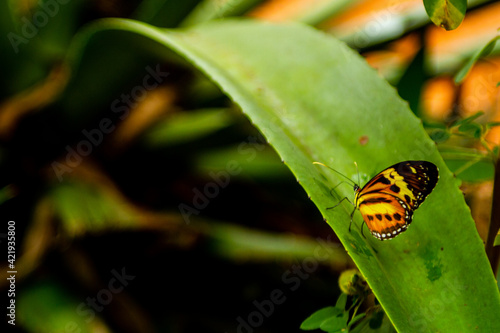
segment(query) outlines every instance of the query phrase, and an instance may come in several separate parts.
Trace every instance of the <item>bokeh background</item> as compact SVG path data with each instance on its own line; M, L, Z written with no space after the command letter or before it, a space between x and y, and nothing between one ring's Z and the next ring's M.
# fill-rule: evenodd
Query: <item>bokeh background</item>
M106 17L130 18L164 28L184 28L210 20L236 17L275 22L298 21L345 41L396 88L436 141L445 161L460 181L482 239L487 240L492 198L494 169L500 130L484 124L500 121L500 60L497 45L477 61L463 80L456 83L455 75L469 58L497 36L500 25L500 3L493 1L469 1L469 9L460 27L450 32L431 24L421 1L313 1L309 0L185 1L154 0L134 1L3 1L0 10L0 67L0 199L2 215L0 238L3 254L7 253L7 221L16 221L16 327L6 326L14 332L298 332L300 323L315 310L335 303L340 292L337 278L354 264L286 166L242 113L209 79L172 56L154 57L128 46L124 36L114 35L116 49L100 53L99 39L89 52L72 46L82 29ZM78 52L84 53L83 73L71 73L66 60ZM2 255L0 274L0 294L6 295L9 290L6 255ZM473 125L459 131L452 126L458 120L476 115ZM390 325L377 326L372 331L391 331Z

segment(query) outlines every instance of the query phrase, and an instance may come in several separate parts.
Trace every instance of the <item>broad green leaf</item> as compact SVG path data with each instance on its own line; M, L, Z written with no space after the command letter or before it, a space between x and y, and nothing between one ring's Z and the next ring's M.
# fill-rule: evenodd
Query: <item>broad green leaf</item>
M467 0L424 0L424 5L427 13L432 22L437 26L441 27L447 30L453 30L457 28L462 22L464 18L467 7Z
M206 74L231 98L236 102L279 154L329 223L369 284L389 317L400 332L442 331L453 332L476 330L490 332L500 331L500 299L497 286L469 210L451 172L447 169L434 144L425 133L420 120L416 118L390 85L379 77L357 54L335 39L306 26L294 24L279 25L247 21L228 20L194 27L187 30L162 30L133 21L112 19L103 21L81 33L75 46L84 49L95 37L106 43L100 44L99 52L104 52L102 45L112 48L116 32L127 38L127 45L132 48L137 43L144 46L150 39L148 50L164 48L175 52ZM362 178L369 178L393 163L412 159L430 160L440 168L440 180L433 192L415 213L413 222L408 231L390 241L382 242L370 236L363 237L360 233L362 219L359 213L355 213L352 231L347 230L352 207L347 203L328 211L335 201L330 192L342 179L331 171L311 163L317 160L329 165L353 179L358 179L353 161L357 161ZM338 196L353 198L352 187L340 186L335 189Z
M301 324L300 328L303 330L312 330L320 328L321 324L325 321L342 313L342 310L332 306L329 306L316 311L311 315Z

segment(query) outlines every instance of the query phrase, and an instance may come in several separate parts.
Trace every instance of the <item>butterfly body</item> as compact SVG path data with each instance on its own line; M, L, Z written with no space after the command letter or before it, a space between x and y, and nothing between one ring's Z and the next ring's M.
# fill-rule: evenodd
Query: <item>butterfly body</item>
M433 190L439 178L438 168L433 163L425 161L404 161L391 166L377 174L362 189L356 184L354 185L355 195L354 202L355 208L361 212L363 219L373 236L381 240L391 239L407 229L412 220L413 213Z

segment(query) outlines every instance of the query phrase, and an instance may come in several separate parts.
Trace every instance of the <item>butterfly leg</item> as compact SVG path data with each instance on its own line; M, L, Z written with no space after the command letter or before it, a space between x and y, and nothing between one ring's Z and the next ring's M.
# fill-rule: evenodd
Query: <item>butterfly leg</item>
M350 233L351 231L351 227L353 220L353 216L356 210L356 208L354 208L354 209L350 215L349 231Z
M336 197L336 195L334 193L335 189L341 185L348 182L344 181L342 181L339 183L330 190L330 194L332 197Z
M351 226L353 222L353 216L356 210L356 207L355 207L350 216L349 232L351 232ZM367 238L364 235L363 231L363 227L365 223L363 220L361 228L361 236L362 234L363 238Z
M349 197L344 197L344 198L340 200L337 204L332 207L327 207L327 209L333 209L337 207L339 205L345 200L347 200L350 204L354 206L354 208L351 214L350 215L349 232L351 232L351 227L353 220L353 216L356 210L356 206L347 198Z
M345 197L338 202L338 203L331 207L327 207L327 209L333 209L340 205L344 200L346 200L352 205L353 205L351 201L347 198L349 197Z
M364 238L366 239L366 235L365 237L363 232L363 228L365 224L364 220L362 223L361 230L361 234L363 237Z

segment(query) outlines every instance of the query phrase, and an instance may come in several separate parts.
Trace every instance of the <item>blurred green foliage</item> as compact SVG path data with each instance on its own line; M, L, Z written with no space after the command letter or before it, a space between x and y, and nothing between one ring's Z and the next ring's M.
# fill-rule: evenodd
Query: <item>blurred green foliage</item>
M459 229L471 234L455 236L455 242L465 242L454 253L470 252L451 261L449 252L433 261L423 252L406 253L408 242L396 243L397 253L347 232L348 218L343 210L325 214L324 208L336 198L330 196L331 178L314 168L308 159L320 159L353 177L352 161L357 161L364 180L391 163L389 159L410 158L411 141L424 137L424 131L389 86L368 69L354 52L340 45L337 53L323 45L337 45L333 37L317 33L329 19L339 16L360 1L325 1L312 5L290 19L312 27L290 25L277 29L265 23L248 28L226 18L245 16L266 0L200 1L145 0L140 2L108 1L100 2L44 0L0 3L1 56L0 101L0 201L5 221L16 221L16 329L21 332L172 332L273 331L297 331L306 316L327 305L308 327L334 331L347 328L352 332L391 332L395 330L388 317L374 299L358 298L353 307L335 282L343 270L354 266L342 243L372 283L398 328L407 313L393 306L418 290L403 291L387 302L392 287L385 289L386 279L402 269L383 262L389 258L415 263L421 255L429 265L475 264L476 281L483 281L482 289L463 276L461 281L479 296L492 285L470 217L459 216L462 226L448 235L448 246ZM471 118L446 124L425 124L447 166L463 182L492 180L497 149L485 153L472 147L495 125ZM429 18L416 10L392 16L400 25L388 24L359 44L359 30L348 30L340 34L324 29L360 51L386 47L386 43L429 23ZM392 69L391 82L419 115L418 94L427 76L436 74L427 67L423 52L410 64ZM493 40L483 49L463 47L470 60L454 68L459 83L473 64L486 55L499 53ZM422 215L421 226L412 226L416 234L424 235L434 222L425 218L446 205L436 202L445 196L443 189ZM113 272L124 268L137 279L111 293ZM260 309L277 289L286 301L275 305L268 317ZM7 262L2 262L1 294L8 294ZM444 176L441 183L458 194L455 184L441 163ZM317 209L321 209L340 239L334 236ZM368 147L360 146L360 133L368 134ZM489 311L494 312L498 295L491 295ZM462 318L458 324L474 323L477 318ZM223 21L210 27L201 24L212 20ZM374 253L385 260L374 265ZM432 235L426 246L440 242ZM381 123L385 111L392 120ZM467 299L470 308L480 300ZM441 159L433 148L432 159ZM347 187L338 194L351 194ZM457 211L467 209L462 201ZM333 61L344 64L337 70ZM419 266L407 271L419 273ZM407 283L402 277L395 285Z

